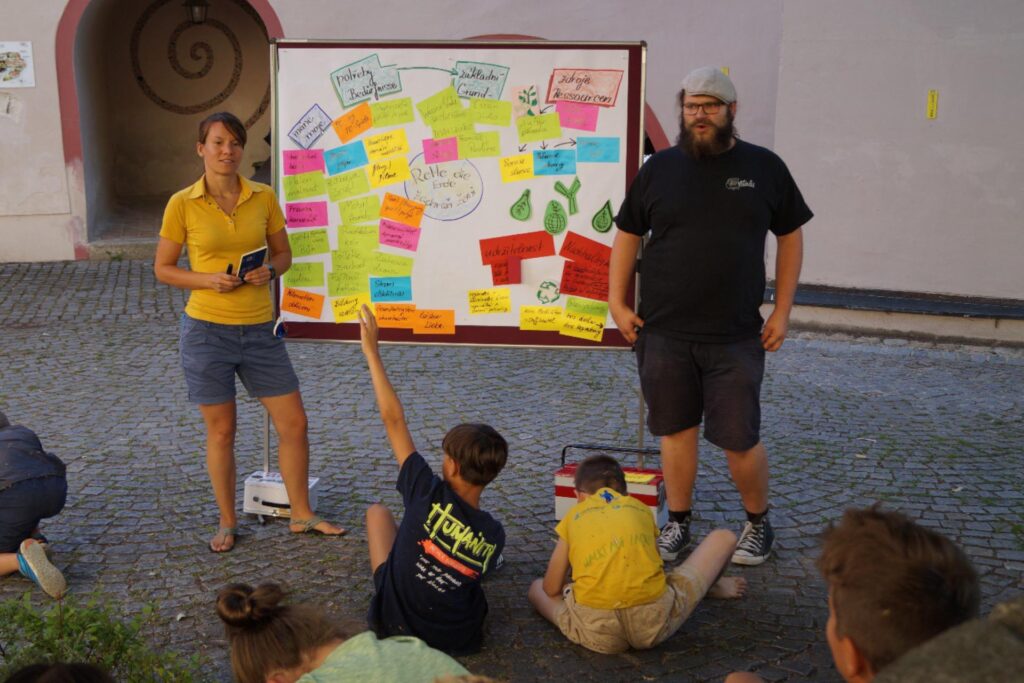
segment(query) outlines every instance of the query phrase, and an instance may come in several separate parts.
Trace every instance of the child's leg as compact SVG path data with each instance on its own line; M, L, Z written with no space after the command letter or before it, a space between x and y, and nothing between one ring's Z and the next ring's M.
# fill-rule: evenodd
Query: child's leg
M0 577L8 575L19 571L19 567L16 553L0 553Z
M371 567L371 572L375 572L379 566L385 562L392 548L397 535L398 527L390 510L383 504L377 503L370 506L366 512L367 534Z
M735 549L737 538L733 531L718 529L711 532L697 547L681 565L699 574L708 588L707 596L715 598L737 598L742 596L746 588L746 580L740 577L725 577L721 576L727 566Z
M542 616L552 623L556 623L556 616L563 606L563 598L561 594L556 597L552 597L545 592L543 586L543 579L539 578L532 582L528 592L528 600Z

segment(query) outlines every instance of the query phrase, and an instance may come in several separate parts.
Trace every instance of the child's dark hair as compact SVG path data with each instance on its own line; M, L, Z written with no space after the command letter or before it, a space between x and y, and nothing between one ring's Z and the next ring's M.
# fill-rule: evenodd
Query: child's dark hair
M610 488L623 495L627 495L627 487L624 473L618 461L610 455L594 455L583 460L577 467L574 480L575 489L583 493L592 494L604 487Z
M247 132L243 123L235 115L228 112L217 112L205 118L199 125L199 130L198 143L205 143L209 130L215 122L221 122L244 148L247 142Z
M442 442L443 451L459 465L459 475L466 481L475 485L484 486L490 483L503 468L507 460L508 448L505 439L489 425L477 423L468 423L458 425L449 430Z
M876 673L914 647L949 629L978 615L980 594L977 575L965 553L946 537L918 525L901 513L881 510L877 504L869 509L847 509L839 523L825 530L818 566L829 586L837 636L850 638Z
M292 669L301 664L308 652L336 640L345 640L347 635L341 627L327 618L319 608L309 604L282 604L286 594L279 584L267 583L254 588L248 584L235 583L222 588L217 599L217 613L226 626L226 634L230 645L232 670L238 683L264 683L268 674L277 669Z
M84 663L52 663L46 664L40 663L26 666L12 673L5 679L4 683L115 683L115 679L103 669L95 665Z

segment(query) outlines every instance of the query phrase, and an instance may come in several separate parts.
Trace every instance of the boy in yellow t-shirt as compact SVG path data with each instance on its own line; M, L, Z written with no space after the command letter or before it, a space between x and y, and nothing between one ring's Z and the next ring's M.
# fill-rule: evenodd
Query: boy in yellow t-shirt
M532 605L571 641L598 652L612 654L632 648L644 649L656 646L677 631L703 597L738 598L745 592L746 579L721 576L737 544L734 532L722 529L712 531L680 566L665 574L656 541L659 532L649 508L628 495L624 472L615 458L598 454L583 461L576 470L575 485L578 502L555 528L559 538L543 579L534 580L527 594ZM573 583L567 580L571 569Z

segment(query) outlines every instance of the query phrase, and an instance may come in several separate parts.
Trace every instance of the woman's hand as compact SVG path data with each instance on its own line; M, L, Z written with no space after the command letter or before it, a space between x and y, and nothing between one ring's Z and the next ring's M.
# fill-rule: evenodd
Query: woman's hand
M253 285L264 285L271 281L271 273L269 269L266 265L263 265L258 268L248 271L244 277L244 282Z
M207 275L207 288L222 293L224 293L232 291L241 285L243 281L235 275L224 273L212 273Z
M379 339L378 330L378 325L374 315L367 305L363 304L360 309L359 316L361 344L364 355L375 355L379 353L378 344Z

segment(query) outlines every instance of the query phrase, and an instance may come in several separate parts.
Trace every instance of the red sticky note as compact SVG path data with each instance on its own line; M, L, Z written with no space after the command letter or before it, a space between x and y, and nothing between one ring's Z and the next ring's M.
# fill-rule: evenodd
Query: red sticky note
M484 239L480 240L480 247L483 265L488 265L512 257L523 259L551 256L555 254L553 236L545 231L537 231Z
M412 314L413 325L412 329L414 334L444 334L448 335L455 334L455 321L454 310L417 309Z
M285 288L281 305L282 310L311 318L320 319L325 299L323 295L291 288Z
M314 171L324 171L324 158L322 149L317 149L313 150L286 150L283 154L283 175L290 175L304 173Z
M302 202L286 203L286 221L289 228L300 228L328 226L327 202L320 202Z
M428 164L439 163L456 160L458 159L458 142L456 137L449 137L438 139L423 139L422 144L424 152L424 162Z
M601 268L608 269L611 256L611 247L569 230L564 240L559 255L591 268Z
M574 261L568 261L564 264L563 272L559 289L561 294L577 296L602 301L608 301L608 269L589 268Z
M492 276L492 282L494 286L513 284L521 284L522 280L521 269L521 259L513 257L499 260L491 264Z
M555 106L559 117L561 128L567 128L595 132L597 127L600 106L566 101L558 101Z

